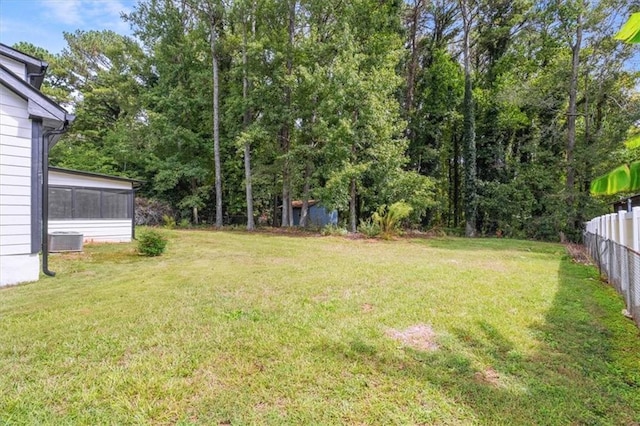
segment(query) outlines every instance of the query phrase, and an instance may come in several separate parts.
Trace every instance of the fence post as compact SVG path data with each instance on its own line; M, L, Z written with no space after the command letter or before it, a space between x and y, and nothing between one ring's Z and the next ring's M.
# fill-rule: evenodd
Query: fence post
M627 262L627 247L628 247L625 236L626 236L626 211L620 210L617 215L618 225L618 241L616 241L617 249L619 255L617 261L620 273L620 286L628 306L629 298L629 274Z
M632 243L632 247L635 252L640 252L640 207L633 207L632 212L632 236L633 240Z
M618 230L616 220L616 216L614 213L610 213L607 215L609 218L609 232L608 239L614 242L618 241Z
M618 239L617 243L624 246L628 246L626 239L626 211L621 210L617 213L618 229Z

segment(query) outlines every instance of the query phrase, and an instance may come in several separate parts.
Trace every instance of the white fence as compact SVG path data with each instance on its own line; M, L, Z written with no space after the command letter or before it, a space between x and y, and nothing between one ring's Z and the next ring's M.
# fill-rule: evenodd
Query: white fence
M640 207L634 207L632 212L619 212L598 217L588 222L585 230L584 243L591 257L610 284L614 286L623 297L628 311L640 328Z

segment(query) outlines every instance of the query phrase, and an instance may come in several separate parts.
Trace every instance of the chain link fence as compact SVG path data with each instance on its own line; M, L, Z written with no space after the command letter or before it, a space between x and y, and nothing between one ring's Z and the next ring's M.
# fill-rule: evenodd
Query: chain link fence
M632 316L636 324L640 327L640 254L625 246L603 237L589 232L585 232L584 237L584 243L588 253L599 269L602 276L606 277L609 283L623 296L628 313Z

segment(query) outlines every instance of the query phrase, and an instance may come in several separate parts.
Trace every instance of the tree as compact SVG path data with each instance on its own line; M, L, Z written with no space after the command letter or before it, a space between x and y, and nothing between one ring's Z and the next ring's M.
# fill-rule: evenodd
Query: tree
M472 0L459 0L459 4L462 18L463 46L463 58L465 81L464 99L463 104L464 128L463 144L464 148L463 152L465 173L465 236L472 237L476 235L477 205L477 194L476 179L477 171L476 167L475 114L473 94L473 87L471 71L471 40L474 23L477 13L476 6Z
M59 54L53 54L45 49L26 42L18 42L13 47L15 49L45 61L48 65L47 71L45 75L41 91L57 103L63 105L69 105L72 101L72 93L74 89L69 80L69 73L63 57Z
M254 213L262 221L287 226L292 223L291 200L302 199L301 225L306 223L310 199L317 199L326 207L339 209L352 231L381 207L403 200L412 207L410 222L421 227L464 225L465 233L557 239L561 232L574 239L584 218L604 207L604 201L589 197L588 190L595 177L621 164L631 165L638 160L637 149L619 146L640 114L633 92L639 77L622 67L631 50L612 41L613 17L629 12L630 5L622 0L529 1L445 0L320 2L316 0L237 0L232 2L180 0L143 0L128 17L140 43L108 33L80 32L69 36L69 49L64 55L48 57L53 73L44 86L53 96L68 97L80 118L54 151L55 164L138 177L150 182L143 192L170 202L184 219L245 222L252 230Z
M136 139L132 136L140 125L141 106L139 99L142 89L140 82L144 73L141 65L143 56L142 50L133 40L110 31L78 31L64 34L68 46L54 61L56 72L56 87L63 92L69 93L67 104L74 109L77 117L72 128L53 149L51 155L52 164L72 168L114 174L126 174L140 178L138 163L141 159L130 152L136 152Z
M248 73L248 62L247 58L248 40L248 24L250 23L252 37L255 37L255 17L250 14L245 12L246 8L242 8L242 65L243 69L242 88L244 105L243 122L243 130L247 131L251 123L251 109L247 103L250 84ZM251 148L250 141L246 140L244 144L244 158L245 178L247 213L247 230L251 231L255 229L254 218L252 181L251 166ZM252 0L252 11L255 15L255 2Z
M220 124L219 89L219 65L218 48L219 32L222 26L224 7L220 0L209 0L205 1L191 1L187 2L190 8L200 16L208 25L209 33L209 43L212 65L212 84L213 88L212 97L213 130L214 156L215 188L216 209L215 222L217 227L223 227L222 185L221 159L220 152L220 132L219 128Z
M148 194L165 199L197 223L200 219L200 211L206 207L213 184L211 161L214 149L211 145L213 123L212 102L213 97L210 36L210 21L201 19L190 7L180 2L152 0L141 4L127 18L134 26L136 35L150 54L146 66L149 72L145 79L145 90L142 96L145 114L143 135L146 151L145 172L152 187Z

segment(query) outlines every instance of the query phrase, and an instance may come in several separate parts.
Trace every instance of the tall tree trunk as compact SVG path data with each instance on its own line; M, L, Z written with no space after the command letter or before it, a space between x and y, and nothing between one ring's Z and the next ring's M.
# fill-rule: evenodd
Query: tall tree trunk
M350 190L349 213L349 227L351 233L356 233L357 229L357 205L356 207L357 199L357 195L356 178L352 178L350 184Z
M575 229L575 216L576 212L575 199L575 176L574 153L576 141L577 96L579 64L579 56L581 48L582 38L582 15L580 11L577 18L576 33L575 43L572 47L572 64L569 91L569 101L567 117L567 140L565 154L566 152L566 184L567 202L569 213L567 221L567 230L571 232Z
M304 173L304 184L302 198L302 205L299 223L300 227L305 227L308 225L309 207L310 180L311 170L310 160L306 160L306 163Z
M423 0L415 0L413 5L410 10L409 21L409 40L410 56L407 68L407 87L405 97L405 110L407 117L411 117L412 109L413 111L415 84L418 62L418 27L420 15L420 10L422 7Z
M465 174L465 236L472 237L476 235L477 199L476 177L477 173L476 166L475 116L472 86L470 47L470 38L472 27L472 16L467 0L461 0L459 1L463 22L463 54L465 82L463 106L464 136L463 150Z
M251 148L248 139L244 145L244 157L245 179L246 194L247 214L247 230L251 231L255 229L253 205L252 184L251 161ZM251 120L251 111L248 105L248 97L249 85L247 57L247 35L246 20L243 15L243 46L242 50L243 72L243 99L244 103L243 126L245 132L248 128ZM252 29L255 34L255 21L252 22Z
M290 138L289 125L287 122L284 126L281 132L282 149L285 156L283 164L282 177L282 202L281 227L287 227L291 226L291 219L289 213L291 204L290 191L290 170L288 156L290 145Z
M453 227L456 228L459 226L461 213L460 210L460 167L459 169L460 160L459 162L460 154L459 139L457 135L453 135Z
M290 182L291 179L289 175L289 159L285 157L283 166L282 167L282 219L280 226L284 227L291 226L289 214L289 206L291 206L291 193L290 189L291 185ZM281 133L282 141L282 150L287 156L289 151L289 129L287 123Z
M220 154L219 127L219 69L216 45L217 39L217 34L215 26L216 23L212 12L210 23L210 29L211 33L210 40L210 45L212 57L213 79L213 127L214 149L215 184L216 206L216 227L223 227L222 192L221 163Z
M281 226L286 227L293 226L293 220L291 198L291 173L288 155L290 150L291 124L290 120L291 96L291 88L285 87L285 103L288 109L286 120L281 134L282 138L282 145L284 157L283 170L283 188L282 195L283 201L282 222ZM293 71L293 52L295 24L295 16L296 0L289 0L288 31L288 41L287 70L287 76L290 77Z
M192 210L193 222L196 226L199 222L199 216L198 207L193 205ZM191 183L191 189L193 194L197 194L196 193L198 189L197 180L192 178Z

